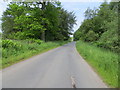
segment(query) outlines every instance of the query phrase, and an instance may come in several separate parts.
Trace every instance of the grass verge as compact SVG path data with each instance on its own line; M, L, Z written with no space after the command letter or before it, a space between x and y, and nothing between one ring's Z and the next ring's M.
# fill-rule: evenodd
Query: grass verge
M37 42L31 43L29 43L25 41L13 41L17 47L16 49L16 47L12 47L2 48L2 68L4 68L14 64L21 61L31 57L38 54L42 53L57 47L63 45L67 43L67 41L65 42L66 41L62 41L58 42L60 41L54 42L44 42L40 44L36 43Z
M102 48L97 47L81 41L78 41L76 44L76 46L77 50L84 59L91 65L100 76L107 85L114 88L115 86L117 89L118 85L118 54L116 53L110 52L112 51L105 50Z

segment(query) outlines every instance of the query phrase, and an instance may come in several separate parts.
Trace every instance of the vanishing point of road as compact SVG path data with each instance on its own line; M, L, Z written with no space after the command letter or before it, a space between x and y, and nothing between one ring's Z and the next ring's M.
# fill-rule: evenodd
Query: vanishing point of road
M5 88L75 88L73 87L80 88L107 88L107 87L100 78L87 63L78 53L76 50L75 46L75 42L70 42L72 43L67 44L49 51L39 55L33 57L24 61L22 61L9 67L2 70L2 87Z

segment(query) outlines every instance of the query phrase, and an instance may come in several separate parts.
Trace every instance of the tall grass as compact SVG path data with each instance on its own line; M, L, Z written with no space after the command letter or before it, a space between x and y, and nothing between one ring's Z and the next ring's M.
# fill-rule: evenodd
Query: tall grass
M85 60L94 68L95 68L95 70L101 77L102 78L104 79L102 80L108 84L108 86L113 87L118 87L118 54L116 53L111 52L107 50L102 49L104 48L99 48L95 46L89 44L81 41L79 41L76 43L76 47L78 51Z
M12 47L8 46L6 48L2 48L2 68L4 68L20 61L31 57L31 56L36 55L38 54L49 50L55 48L64 44L68 42L62 42L64 41L58 42L44 42L40 44L36 43L37 42L29 43L26 41L20 41L12 40L12 42L14 42L16 46L13 47L13 44Z

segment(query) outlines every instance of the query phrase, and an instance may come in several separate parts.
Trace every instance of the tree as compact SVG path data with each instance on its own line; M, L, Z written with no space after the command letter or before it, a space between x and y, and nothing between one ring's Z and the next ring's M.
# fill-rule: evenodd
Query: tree
M69 35L73 34L71 32L73 31L72 28L74 25L75 23L76 25L76 17L73 12L68 12L67 10L61 9L60 14L60 23L59 27L60 29L60 33L64 36L61 36L65 39L63 40L68 40L69 39Z
M13 2L8 5L9 6L6 11L5 11L3 15L2 20L3 33L6 38L17 39L26 39L31 38L40 39L46 41L64 40L68 40L70 36L71 32L72 34L72 29L75 23L76 22L74 13L73 12L69 12L65 10L61 7L61 3L56 1L55 2L51 2L47 1L46 2L38 1L36 2ZM8 25L8 26L6 25L7 23Z
M89 8L87 9L85 13L85 17L86 17L79 29L75 32L74 36L75 40L81 40L91 43L91 42L98 46L108 49L118 52L119 50L118 32L118 26L119 28L118 23L119 19L118 15L119 15L117 10L119 3L115 2L110 2L109 4L106 2L105 2L100 5L99 9L93 10L92 10Z

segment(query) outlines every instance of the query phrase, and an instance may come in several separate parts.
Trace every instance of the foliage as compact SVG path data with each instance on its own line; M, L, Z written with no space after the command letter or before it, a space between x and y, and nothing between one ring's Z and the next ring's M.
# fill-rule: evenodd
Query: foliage
M102 48L97 47L92 45L91 44L80 41L76 43L76 47L78 51L87 62L94 68L95 68L95 71L97 71L101 77L102 77L104 82L106 82L109 86L114 87L116 87L117 89L118 85L118 58L119 58L117 53L114 53L109 51Z
M67 40L70 38L70 34L72 33L73 24L74 25L76 21L75 18L76 18L73 12L68 12L68 11L63 9L60 2L51 2L45 1L47 2L42 2L38 1L40 2L11 2L6 10L3 14L2 19L2 27L3 37L9 39L20 39L22 40L31 38L44 40L45 41L50 41L63 40Z
M118 37L118 10L117 12L118 8L118 4L120 3L116 2L110 2L109 4L106 2L105 2L100 5L99 9L95 9L93 10L89 8L88 8L85 13L85 18L86 18L80 27L74 34L74 40L84 40L82 41L93 43L95 45L108 49L113 51L118 52L120 51Z
M2 48L3 46L2 51L2 67L4 68L15 63L27 58L28 58L34 55L44 52L57 47L62 45L68 42L58 41L60 42L44 42L40 40L32 39L28 39L26 40L18 40L20 41L16 40L2 40Z
M86 37L85 41L89 42L93 42L97 40L98 36L94 31L90 30L89 29L88 34L87 32L85 39Z
M2 40L2 47L3 49L8 48L16 49L17 50L21 48L21 45L16 43L11 40Z
M36 39L27 39L25 40L29 43L33 43L42 44L44 42L42 40Z

